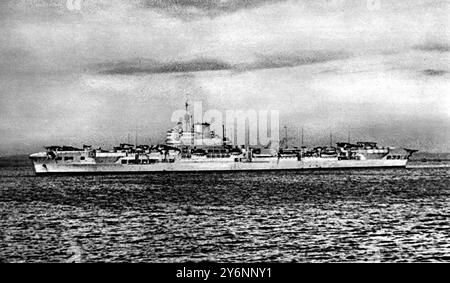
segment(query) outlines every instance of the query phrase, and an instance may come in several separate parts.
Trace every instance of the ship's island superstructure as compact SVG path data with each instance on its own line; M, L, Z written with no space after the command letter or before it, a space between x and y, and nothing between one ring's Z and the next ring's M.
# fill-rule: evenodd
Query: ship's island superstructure
M141 145L126 143L121 144L111 150L97 149L85 145L82 149L69 146L47 146L45 151L30 155L36 174L96 174L170 172L190 172L272 170L334 169L405 167L410 156L415 150L380 147L374 142L358 142L354 144L347 142L340 142L333 146L316 147L312 148L304 147L287 147L287 139L284 147L272 147L271 142L264 146L251 146L247 145L235 146L227 137L220 137L210 129L210 124L205 122L199 123L192 123L187 111L185 119L167 132L165 144L149 145Z

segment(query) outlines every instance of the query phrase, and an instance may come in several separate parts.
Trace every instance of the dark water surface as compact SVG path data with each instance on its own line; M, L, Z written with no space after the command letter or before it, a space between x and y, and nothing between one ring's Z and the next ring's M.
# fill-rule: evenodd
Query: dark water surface
M0 172L0 260L4 262L64 262L68 261L95 262L184 262L188 261L251 262L260 261L277 262L418 261L450 261L450 189L449 168L419 168L388 170L325 171L321 172L268 172L99 176L68 176L34 177L30 164L1 165Z

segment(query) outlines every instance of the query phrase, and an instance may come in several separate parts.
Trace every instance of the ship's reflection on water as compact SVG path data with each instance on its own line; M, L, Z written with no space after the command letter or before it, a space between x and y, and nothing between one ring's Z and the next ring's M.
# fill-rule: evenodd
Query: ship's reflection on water
M29 167L2 167L0 186L1 228L0 257L3 262L39 261L66 262L124 261L129 262L180 262L193 261L248 262L263 261L278 262L417 261L450 261L450 185L447 168L426 168L390 170L334 171L301 173L297 172L255 173L128 175L116 176L77 176L35 177Z

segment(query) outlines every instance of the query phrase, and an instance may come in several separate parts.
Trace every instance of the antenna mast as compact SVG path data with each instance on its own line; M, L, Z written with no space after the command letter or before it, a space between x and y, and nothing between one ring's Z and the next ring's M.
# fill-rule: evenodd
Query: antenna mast
M138 142L137 130L136 128L135 133L135 145L134 146L136 150L137 147L137 142L138 144L137 140Z
M225 146L226 138L225 126L226 125L222 124L222 140L223 144L221 145Z
M185 129L184 129L186 132L189 131L191 125L190 125L192 118L190 119L191 116L189 116L189 112L188 111L189 107L188 94L186 94L185 109Z
M332 142L332 133L330 130L330 146L331 148L333 143Z
M302 126L301 131L301 147L303 147L304 143L304 130Z
M287 150L288 146L288 139L287 126L284 126L285 130L285 147Z

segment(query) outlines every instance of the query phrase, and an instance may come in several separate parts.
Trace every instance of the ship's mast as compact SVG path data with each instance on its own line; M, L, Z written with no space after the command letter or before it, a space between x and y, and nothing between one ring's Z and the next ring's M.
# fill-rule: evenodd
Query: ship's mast
M222 126L222 146L225 147L226 137L225 129L225 125L223 123Z
M137 127L135 130L135 137L134 148L137 149L138 141Z
M285 147L287 150L288 146L288 137L287 126L284 126L285 132Z
M332 133L330 130L330 146L331 148L333 143L332 142Z
M190 128L190 124L189 113L188 111L189 107L188 98L186 94L185 110L185 129L182 129L187 132Z
M303 147L304 143L304 129L302 126L301 131L301 147Z
M194 146L195 141L194 132L194 123L192 123L193 124L190 124L191 131L192 145L190 146ZM190 119L192 122L193 117L191 114Z
M204 135L203 120L203 115L201 115L201 145L203 146L204 139Z
M250 131L249 127L250 127L249 123L246 123L245 126L245 145L247 149L249 148L250 144Z

